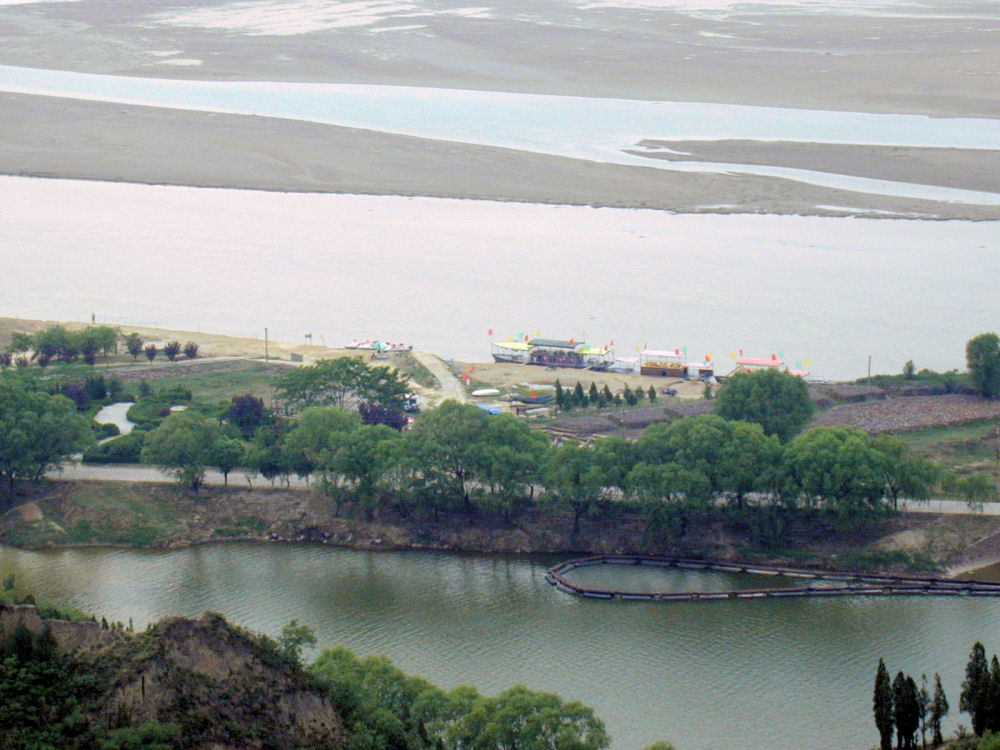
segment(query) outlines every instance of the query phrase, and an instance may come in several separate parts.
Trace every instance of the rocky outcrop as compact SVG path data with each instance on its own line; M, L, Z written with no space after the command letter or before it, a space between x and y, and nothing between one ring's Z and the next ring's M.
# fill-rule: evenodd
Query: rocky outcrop
M154 721L177 724L192 747L216 750L238 750L271 747L296 748L340 748L347 743L343 723L323 690L312 684L298 666L288 662L271 643L227 623L221 616L208 613L196 620L168 618L140 634L102 628L97 623L42 619L35 607L0 605L0 632L9 637L20 623L37 635L47 627L59 652L71 655L81 666L94 672L103 691L86 707L93 722L103 727Z

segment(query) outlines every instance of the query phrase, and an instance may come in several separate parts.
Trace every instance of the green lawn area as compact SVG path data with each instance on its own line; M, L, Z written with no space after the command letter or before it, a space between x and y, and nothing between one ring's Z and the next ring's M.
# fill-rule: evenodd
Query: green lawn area
M958 426L928 429L899 435L916 453L940 463L953 470L963 473L976 469L989 471L995 469L997 458L995 439L997 425L992 421L981 421Z
M265 364L254 364L246 369L228 372L180 375L161 379L152 384L155 391L159 391L175 386L179 386L189 390L194 401L205 402L213 404L223 401L229 401L234 396L249 393L260 398L269 404L273 396L275 377Z

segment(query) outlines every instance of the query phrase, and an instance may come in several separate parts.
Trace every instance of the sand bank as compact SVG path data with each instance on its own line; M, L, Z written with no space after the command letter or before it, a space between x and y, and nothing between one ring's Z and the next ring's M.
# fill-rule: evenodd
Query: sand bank
M808 185L785 179L748 175L681 173L404 136L282 119L172 110L13 94L0 94L0 144L0 173L129 182L285 191L443 197L594 206L650 208L682 213L768 213L814 215L903 216L950 219L1000 219L1000 208L875 195ZM849 157L863 175L863 165L874 150L888 163L893 149L812 144L807 155L798 144L770 144L767 157L779 163L833 163ZM925 153L923 165L908 166L907 177L963 187L979 184L962 180L970 156L952 166L949 153ZM918 149L922 152L953 151L949 149Z
M891 2L839 3L613 2L545 0L478 3L472 9L455 3L409 0L372 4L315 5L322 18L310 17L310 7L296 6L294 13L278 2L232 4L219 0L190 0L175 7L96 0L0 6L0 63L130 75L249 80L358 82L685 101L741 103L855 111L915 113L943 116L1000 117L1000 100L995 95L1000 46L996 44L996 5L986 0L957 4Z

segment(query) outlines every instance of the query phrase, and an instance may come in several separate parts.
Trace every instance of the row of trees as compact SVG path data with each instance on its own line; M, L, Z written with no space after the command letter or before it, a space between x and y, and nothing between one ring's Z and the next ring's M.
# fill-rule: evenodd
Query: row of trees
M117 353L119 341L123 343L126 350L134 360L144 354L151 363L161 350L154 344L146 342L137 332L122 337L117 328L106 326L92 326L76 331L71 331L57 324L32 334L21 332L14 332L8 345L0 355L0 369L14 366L22 368L35 361L40 367L46 367L54 360L67 365L81 359L88 365L96 364L98 354L102 353L106 357ZM162 353L171 361L177 360L182 354L190 360L198 356L199 345L190 341L183 345L177 339L163 344Z
M921 685L918 689L915 680L901 671L890 681L889 672L880 658L876 676L873 700L873 711L876 725L880 735L880 750L892 750L894 729L897 737L897 749L902 750L914 750L917 730L921 731L921 745L926 748L927 731L931 732L933 746L941 745L943 741L941 728L943 719L951 710L939 676L935 673L935 682L933 696L928 691L926 674L922 676Z
M125 349L132 357L134 362L143 353L151 364L160 351L154 343L147 343L138 333L132 333L124 338ZM176 361L182 353L188 359L194 359L198 357L199 345L190 341L183 345L176 339L163 344L162 352L170 362Z
M103 353L106 358L117 351L118 335L117 329L106 326L88 327L78 331L70 331L59 325L53 325L34 334L14 332L8 345L0 358L0 366L7 367L13 365L24 367L34 360L40 367L45 367L54 359L64 363L72 363L81 357L86 364L95 365L98 354Z
M388 504L401 514L458 511L495 514L508 519L535 501L572 512L576 531L582 518L612 515L615 508L642 506L657 524L682 535L690 523L708 515L722 500L740 509L749 504L821 510L850 526L890 510L900 497L925 498L939 475L934 466L910 454L901 439L887 436L875 438L848 428L815 428L784 445L757 424L727 420L712 414L649 427L636 443L613 437L588 445L569 443L559 446L510 415L491 416L473 406L449 402L422 416L413 429L402 434L384 425L365 425L358 414L335 407L309 407L295 419L259 424L245 396L230 413L244 420L225 427L192 411L172 415L146 437L142 460L162 466L190 488L200 485L206 468L214 465L226 474L238 465L273 481L293 474L318 477L318 488L337 503L354 500L371 513Z
M919 728L922 735L922 744L926 748L926 732L931 731L933 747L943 744L941 724L950 709L939 675L935 674L933 696L928 692L926 675L922 677L921 686L918 690L914 680L900 671L892 681L882 659L880 659L876 675L873 699L873 710L876 726L880 733L880 750L892 750L894 730L899 750L910 750L915 747L915 734ZM967 663L959 701L960 710L970 716L974 735L993 748L995 739L1000 735L1000 661L995 654L989 661L983 643L975 642ZM975 743L967 747L986 747L981 743Z
M555 391L554 400L560 408L568 411L577 408L604 408L608 406L620 406L626 404L630 406L635 406L644 398L648 398L651 404L655 402L657 398L656 389L651 385L646 392L640 388L633 390L627 383L620 393L614 395L606 383L602 389L598 389L596 383L591 383L589 390L585 391L581 383L577 381L573 389L564 389L557 378L555 385Z

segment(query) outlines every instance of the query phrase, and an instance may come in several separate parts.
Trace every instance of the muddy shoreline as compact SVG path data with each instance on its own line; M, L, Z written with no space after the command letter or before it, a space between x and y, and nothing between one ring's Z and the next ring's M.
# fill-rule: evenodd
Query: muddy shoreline
M435 518L402 517L390 507L370 521L352 504L337 509L330 500L310 492L272 488L204 488L195 495L179 493L173 485L118 482L54 481L23 489L19 504L0 517L0 542L25 549L104 547L167 549L235 541L320 544L366 550L408 550L490 555L546 555L572 557L592 555L648 554L762 564L803 566L824 570L848 570L905 573L908 565L933 561L944 577L956 577L1000 561L1000 520L995 517L908 514L887 518L872 528L851 532L840 531L828 525L790 528L785 548L768 551L751 544L746 528L719 518L679 538L649 534L643 517L627 513L613 519L582 519L579 533L573 536L571 514L547 514L531 508L508 523L497 517L440 514Z

